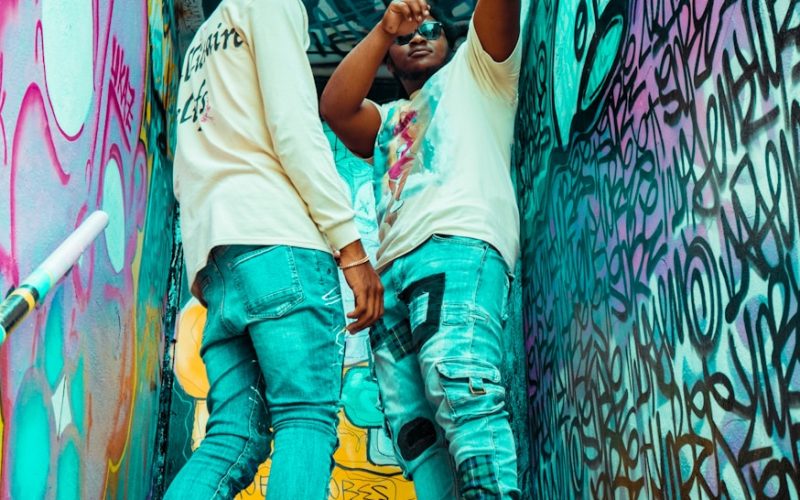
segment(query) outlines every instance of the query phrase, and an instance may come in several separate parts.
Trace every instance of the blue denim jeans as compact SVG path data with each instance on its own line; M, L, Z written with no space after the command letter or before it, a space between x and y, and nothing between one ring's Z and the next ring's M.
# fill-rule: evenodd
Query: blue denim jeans
M337 429L344 347L344 321L337 267L331 255L320 251L284 246L230 246L214 248L207 265L197 277L208 311L201 352L210 383L208 398L209 417L204 440L175 478L166 494L167 499L194 499L231 498L251 483L260 464L266 460L274 443L267 495L268 499L327 499L334 450L338 446Z
M499 367L502 363L501 335L507 312L511 276L503 259L495 249L482 241L463 237L435 235L412 253L398 259L384 272L382 279L385 289L385 316L371 331L375 369L385 416L398 459L406 475L412 477L419 500L454 498L459 494L463 499L518 498L515 445L505 404L505 392Z

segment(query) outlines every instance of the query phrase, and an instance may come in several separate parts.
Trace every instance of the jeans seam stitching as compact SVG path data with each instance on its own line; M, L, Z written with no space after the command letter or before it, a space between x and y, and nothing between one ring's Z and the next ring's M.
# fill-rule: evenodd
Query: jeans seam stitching
M219 316L220 322L225 332L230 336L237 335L235 328L227 320L225 313L225 301L226 293L225 278L216 258L212 252L209 257L209 261L214 267L216 272L219 277L221 291L221 295L219 307Z
M231 324L226 316L225 311L225 304L226 292L225 279L221 271L217 265L217 268L220 276L221 286L220 313L220 321L224 329L230 336L234 336L239 335L233 324Z
M252 432L253 428L252 424L253 416L257 403L254 399L251 408L248 420L248 437L246 443L234 462L229 467L225 474L220 480L213 497L216 497L222 486L222 484L228 481L234 468L238 466L242 458L249 449L252 443Z

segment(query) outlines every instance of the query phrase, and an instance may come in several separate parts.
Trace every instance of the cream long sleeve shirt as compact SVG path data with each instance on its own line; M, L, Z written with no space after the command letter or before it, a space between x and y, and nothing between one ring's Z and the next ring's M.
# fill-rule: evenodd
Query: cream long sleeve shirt
M346 188L336 171L331 151L319 120L317 98L310 66L305 52L308 45L308 21L305 9L300 0L224 0L198 31L184 58L178 95L177 149L174 165L174 192L181 206L181 229L189 283L193 284L197 273L206 265L209 252L214 246L235 244L286 245L330 251L331 247L339 249L359 238Z

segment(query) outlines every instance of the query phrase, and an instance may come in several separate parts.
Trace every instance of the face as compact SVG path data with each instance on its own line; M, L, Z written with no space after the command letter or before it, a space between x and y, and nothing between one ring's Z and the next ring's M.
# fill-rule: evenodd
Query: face
M446 63L449 50L448 42L442 29L437 40L429 40L418 32L426 30L421 26L419 30L414 33L409 43L401 45L397 43L393 44L389 50L388 68L401 80L426 80L442 67ZM424 23L436 23L434 19L429 17Z

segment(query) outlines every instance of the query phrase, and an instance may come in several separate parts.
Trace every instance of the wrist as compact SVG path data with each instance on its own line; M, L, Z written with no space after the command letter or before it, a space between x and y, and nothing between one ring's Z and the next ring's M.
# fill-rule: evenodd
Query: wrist
M353 262L361 260L368 257L359 239L349 244L339 250L339 256L340 266L343 267Z
M346 264L342 263L339 266L341 270L346 270L361 266L370 263L370 258L367 256L355 261Z
M382 18L377 24L373 30L373 34L374 33L384 42L387 47L393 43L397 35L388 31L385 27L384 21Z

